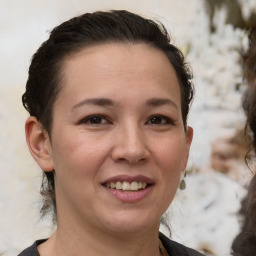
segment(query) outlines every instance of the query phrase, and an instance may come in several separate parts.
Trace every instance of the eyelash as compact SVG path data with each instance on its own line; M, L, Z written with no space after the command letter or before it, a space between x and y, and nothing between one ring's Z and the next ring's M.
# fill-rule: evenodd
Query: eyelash
M158 114L159 115L154 115L150 117L150 118L147 122L148 124L155 125L173 125L174 123L172 119L166 116ZM160 123L158 123L148 123L154 119L158 118L156 119L158 119L158 122L160 118L161 119L160 122ZM162 121L164 120L164 123L161 123Z
M82 124L101 125L109 124L113 123L105 116L100 114L95 114L84 118L78 123ZM152 115L148 120L146 123L146 124L151 125L173 125L174 123L172 119L166 116L159 114L155 115ZM153 120L157 123L152 123L152 121ZM105 120L103 124L102 121L102 120ZM164 121L164 123L161 122ZM160 120L160 124L159 122Z
M84 124L98 125L105 124L103 125L107 124L111 124L111 123L105 116L98 114L93 114L95 115L91 115L81 120L79 123ZM102 124L102 120L105 120L104 124L103 122ZM92 122L93 120L94 119L95 122Z

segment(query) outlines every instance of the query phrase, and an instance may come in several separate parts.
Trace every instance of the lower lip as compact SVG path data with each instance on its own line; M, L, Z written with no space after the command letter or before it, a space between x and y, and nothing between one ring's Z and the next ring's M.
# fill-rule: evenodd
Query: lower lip
M153 185L146 187L145 189L131 192L127 191L123 191L109 188L105 187L103 187L117 199L123 202L131 203L133 202L137 202L146 198L151 191L153 187Z

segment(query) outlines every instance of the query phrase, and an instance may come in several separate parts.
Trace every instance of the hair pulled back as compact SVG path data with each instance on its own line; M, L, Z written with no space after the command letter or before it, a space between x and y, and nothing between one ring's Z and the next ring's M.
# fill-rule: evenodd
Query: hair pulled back
M170 37L162 24L127 11L121 10L115 10L107 12L101 12L87 13L69 20L63 23L52 30L50 34L49 39L44 42L33 56L29 70L26 90L22 97L22 101L24 106L31 116L35 116L49 134L50 137L53 118L53 111L54 103L62 85L62 81L61 70L64 59L73 54L80 51L86 47L99 44L119 42L124 43L143 43L148 44L162 51L167 57L174 68L179 81L181 94L182 112L184 127L186 127L187 117L190 105L193 98L193 85L191 81L192 75L189 67L186 63L182 52L170 43ZM52 172L44 172L41 190L44 200L41 212L43 217L52 207L56 215L56 203L54 181L54 171Z

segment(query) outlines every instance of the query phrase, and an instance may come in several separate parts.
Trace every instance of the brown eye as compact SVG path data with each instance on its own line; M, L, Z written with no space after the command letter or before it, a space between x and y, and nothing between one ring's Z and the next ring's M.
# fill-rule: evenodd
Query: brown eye
M88 122L89 120L89 123L95 124L99 124L102 123L103 118L98 116L93 117L89 118Z
M110 121L106 120L108 119L103 116L99 115L92 115L90 116L89 116L85 118L80 122L83 124L95 125L106 124L110 124Z
M159 125L171 124L173 123L171 119L165 116L160 115L156 115L156 116L151 117L148 122L148 124Z

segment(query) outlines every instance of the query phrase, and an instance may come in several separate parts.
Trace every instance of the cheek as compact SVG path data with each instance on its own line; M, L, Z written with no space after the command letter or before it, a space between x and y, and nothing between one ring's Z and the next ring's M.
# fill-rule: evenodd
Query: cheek
M159 179L159 183L161 187L159 188L162 200L159 200L159 208L164 212L169 206L172 202L177 190L180 180L180 176L182 171L185 148L181 146L182 142L173 144L169 143L162 143L162 147L156 148L156 152L158 152L157 158L160 178Z
M179 173L182 169L185 157L186 157L186 150L185 145L183 140L177 140L172 138L168 140L168 139L154 147L156 158L159 163L163 168L166 172L166 170L170 170L170 175L175 173Z
M86 140L81 136L76 135L74 136L70 136L64 140L64 136L59 136L58 141L56 139L54 144L53 153L53 159L56 175L56 191L62 191L58 196L59 200L61 198L60 194L64 195L71 200L75 201L86 195L83 194L89 194L93 189L93 184L95 184L99 168L102 161L102 155L98 148L99 147L97 144L93 144L90 140Z
M60 134L54 142L53 153L53 160L55 167L55 171L61 170L63 172L72 172L72 176L75 173L84 176L90 175L91 172L97 170L106 156L108 151L107 145L102 139L98 139L92 136L87 136L82 133L77 133L71 137L71 133L66 132L64 135ZM66 134L70 134L67 136L63 136Z

